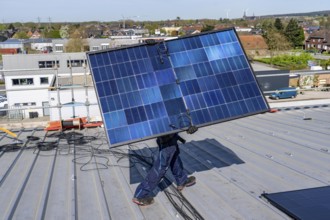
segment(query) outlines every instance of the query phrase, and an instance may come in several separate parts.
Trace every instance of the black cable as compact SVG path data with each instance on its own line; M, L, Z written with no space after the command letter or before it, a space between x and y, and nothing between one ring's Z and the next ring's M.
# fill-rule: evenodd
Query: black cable
M66 135L65 133L61 131L62 132L56 132L48 134L47 135L46 137L55 138L63 139L67 136Z
M30 141L36 141L40 140L40 138L35 136L27 136L27 139Z
M102 156L96 155L92 146L87 146L90 148L85 151L89 154L83 154L83 155L72 160L74 163L82 165L80 167L81 172L82 171L89 171L97 169L108 169L109 158ZM95 162L91 161L96 158L106 159L106 163ZM84 168L88 166L89 165L95 165L98 167L96 168ZM87 157L87 162L80 162L80 160L82 160L86 159Z
M178 190L173 187L174 188L172 188L175 193L176 194L171 193L167 190L165 189L164 192L167 197L173 206L184 219L191 220L195 219L196 220L200 220L204 219L198 212L183 196ZM151 162L145 159L147 157L137 154L136 155L128 154L130 155L140 159L143 164L149 167L149 170L151 168L153 164L153 159L152 162ZM163 180L165 185L163 188L166 188L166 186L171 185L171 181L166 177L164 177ZM184 208L188 210L191 215L188 214L182 209ZM177 203L174 199L174 197L178 199L180 203ZM133 145L129 145L130 150L132 146L135 146ZM152 160L153 158L154 152L152 152ZM159 183L163 185L163 182ZM195 218L190 217L192 215Z
M154 156L156 152L152 151L150 156L147 156L137 153L137 145L128 145L130 153L117 148L103 149L99 149L108 141L97 136L85 136L81 133L73 132L66 133L62 132L59 132L48 135L48 137L57 137L68 141L69 145L79 145L75 147L77 157L71 161L74 163L80 165L80 171L90 171L94 170L107 169L111 166L118 166L122 168L131 168L139 164L151 168L154 162ZM174 193L169 192L167 189L163 191L173 206L182 217L187 220L198 219L203 219L199 213L190 204L183 196L183 195L172 186ZM68 150L67 154L71 154L70 146L66 148L57 145L57 142L38 142L37 145L38 149L42 151L48 151L58 147L58 151L60 154L62 149ZM123 159L128 158L130 166L112 165L109 164L110 160L107 156L112 156L117 158L117 165ZM165 182L160 184L171 185L171 181L164 177ZM103 163L99 162L100 158L105 161ZM96 142L101 140L100 144ZM150 149L148 145L145 146ZM90 167L88 166L96 166L94 167Z
M12 143L14 144L9 144L1 145L0 147L0 151L7 152L12 152L17 151L21 149L23 145L22 143Z
M80 155L71 161L80 165L80 171L89 171L94 170L107 169L111 166L118 166L122 168L131 168L139 164L151 168L154 162L155 151L151 151L151 155L147 156L137 153L137 145L128 145L130 153L118 148L100 149L107 141L107 139L102 139L99 134L96 136L85 136L81 133L73 132L66 133L59 132L49 135L49 137L56 137L67 140L68 143L75 145L76 155ZM199 213L190 204L183 196L183 195L172 186L174 193L169 192L167 189L163 191L173 206L183 218L188 220L197 219L203 219ZM110 160L107 156L112 156L117 158L117 164L124 159L128 159L130 166L112 165L109 164ZM43 150L50 150L55 148L54 142L49 142L49 144L41 143L37 146ZM171 185L171 181L164 177L165 182L167 185ZM68 154L72 153L69 146L64 150L68 150ZM61 147L58 147L59 154L65 148ZM99 162L100 159L104 159L103 163ZM148 145L145 146L150 149ZM91 168L90 166L96 166ZM100 141L100 143L96 142Z
M52 150L57 147L57 142L52 142L42 141L37 143L37 148L41 151L48 151Z

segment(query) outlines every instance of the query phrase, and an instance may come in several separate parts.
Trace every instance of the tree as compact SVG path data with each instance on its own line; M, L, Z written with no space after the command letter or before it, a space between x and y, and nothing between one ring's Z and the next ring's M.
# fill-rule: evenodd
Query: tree
M69 36L69 26L67 25L64 25L63 27L62 25L59 31L61 39L62 38L68 38Z
M276 31L282 32L284 29L284 27L282 23L280 18L276 18L274 25L274 27L278 30Z
M270 30L274 28L273 25L273 24L272 20L268 19L269 20L264 20L261 25L262 30L265 31Z
M330 15L322 17L320 23L320 27L321 25L323 29L330 29Z
M11 30L15 30L15 28L13 24L9 24L8 29Z
M154 23L149 23L145 25L144 28L147 29L148 29L148 30L151 35L155 34L155 30L159 28L158 24Z
M288 24L285 29L284 34L290 43L291 43L293 47L297 47L303 45L303 42L305 38L303 29L300 27L298 25L297 21L294 19L290 19L289 23Z
M20 31L16 33L15 34L13 37L13 38L20 39L28 39L29 38L26 32L22 31Z
M290 49L291 45L290 44L284 35L280 33L273 29L269 29L271 30L267 30L263 35L264 38L268 46L269 50L276 51L282 51Z
M6 26L4 24L0 24L0 31L2 31L6 30Z
M72 34L72 35L70 40L68 42L66 46L66 52L84 52L84 51L86 47L84 46L88 45L88 44L85 39L84 40L81 36L81 34L78 29Z
M271 66L273 63L273 58L275 54L279 51L287 50L290 49L291 45L283 34L279 32L274 28L270 28L265 30L263 30L263 36L265 40L267 45L270 52ZM273 26L269 26L267 27L271 27Z
M210 31L214 30L215 27L213 25L209 25L207 24L205 25L204 25L201 31L202 32Z
M45 33L45 35L46 38L54 38L52 39L57 38L61 38L60 31L58 30L51 30Z
M176 27L181 26L181 19L178 15L176 18L175 26L178 26Z

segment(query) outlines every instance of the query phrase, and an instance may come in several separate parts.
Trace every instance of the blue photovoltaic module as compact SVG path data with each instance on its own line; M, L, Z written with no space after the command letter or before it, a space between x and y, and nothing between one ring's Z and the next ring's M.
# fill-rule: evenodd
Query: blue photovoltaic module
M220 31L191 36L152 44L145 44L111 50L106 50L87 53L89 63L106 130L111 146L117 146L180 131L192 125L199 127L237 118L268 111L269 107L261 91L234 29L226 29Z

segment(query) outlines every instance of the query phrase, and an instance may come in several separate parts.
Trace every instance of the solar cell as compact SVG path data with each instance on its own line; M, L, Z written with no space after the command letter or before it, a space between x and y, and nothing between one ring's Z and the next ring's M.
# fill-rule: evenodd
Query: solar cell
M143 44L130 47L91 52L87 53L88 59L104 121L106 130L111 146L116 146L175 132L185 129L192 125L199 127L267 111L269 107L261 91L234 29L227 29L214 32L210 32L153 44Z
M330 186L325 186L323 187L311 188L284 192L272 193L268 194L264 193L263 196L268 199L270 203L284 212L294 219L315 220L328 220L330 215L330 204L329 200L330 192Z

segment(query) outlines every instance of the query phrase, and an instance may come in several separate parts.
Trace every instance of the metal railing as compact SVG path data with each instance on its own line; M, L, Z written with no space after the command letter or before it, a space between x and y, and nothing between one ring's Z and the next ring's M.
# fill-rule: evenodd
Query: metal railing
M46 68L38 69L34 68L28 69L12 69L8 70L4 69L0 70L0 72L6 73L7 72L29 72L46 71L44 70L50 71L54 71L56 85L52 86L32 88L24 88L4 89L0 89L0 92L26 91L47 90L55 90L57 95L57 105L41 106L8 106L0 109L0 118L5 118L8 120L17 120L21 119L21 120L25 118L25 111L29 111L35 109L45 109L58 108L59 120L62 120L62 108L66 108L71 107L73 110L73 116L75 116L75 106L85 106L87 114L86 116L88 122L90 119L90 114L89 107L93 105L98 105L98 103L90 103L88 95L88 89L94 87L89 85L88 86L87 72L88 74L86 62L83 66L84 70L84 83L78 85L73 83L73 79L72 66L69 67L70 73L69 72L70 78L70 84L63 86L59 84L59 77L60 75L56 66L53 68ZM61 103L61 94L60 94L63 89L71 89L71 97L72 103L68 105ZM74 95L74 89L81 89L82 87L85 91L85 96L86 98L84 103L76 103Z

